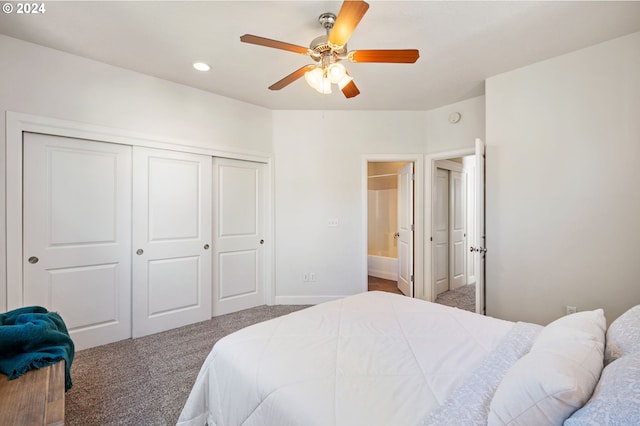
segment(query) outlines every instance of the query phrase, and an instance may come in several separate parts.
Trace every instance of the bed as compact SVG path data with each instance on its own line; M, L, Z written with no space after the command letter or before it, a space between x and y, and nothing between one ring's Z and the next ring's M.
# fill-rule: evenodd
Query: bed
M637 424L640 420L640 306L629 310L607 330L602 309L565 316L545 327L529 323L505 321L445 306L384 292L367 292L316 306L245 328L218 341L204 363L178 421L178 425L226 426L231 425L476 425L537 425L565 423L569 426L593 424Z

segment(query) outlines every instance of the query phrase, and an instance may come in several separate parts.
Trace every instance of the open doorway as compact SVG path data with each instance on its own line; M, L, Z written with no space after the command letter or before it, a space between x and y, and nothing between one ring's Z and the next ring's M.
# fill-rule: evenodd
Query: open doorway
M368 285L369 291L384 291L407 295L399 288L398 277L398 244L399 240L398 213L400 200L399 187L399 172L408 162L369 162L367 170L367 221L368 225L367 234L367 263Z
M448 240L445 249L439 251L436 247L439 242L436 229L440 227L437 223L438 219L450 221L448 209L446 214L437 212L438 204L437 185L439 164L462 163L467 172L466 184L467 188L467 221L459 221L466 224L466 229L463 233L464 242L459 245L465 249L454 252L461 258L453 260L458 267L457 271L466 271L468 284L474 283L475 287L475 310L472 305L467 308L472 311L485 314L485 270L486 244L484 210L485 180L484 176L485 164L485 148L482 139L475 139L475 146L471 148L428 155L425 159L425 186L427 190L425 194L425 234L428 241L425 252L424 261L424 299L433 302L442 301L442 297L438 301L438 291L436 283L441 277L441 273L436 273L436 268L439 262L447 265L445 270L449 272L451 245ZM465 261L464 268L459 267ZM446 259L441 261L438 257ZM456 293L450 293L452 297Z
M363 268L367 278L365 290L389 291L413 297L423 298L423 253L422 246L423 200L422 193L423 165L424 157L420 155L374 155L363 158L363 232L366 237L363 256Z
M435 175L432 200L433 222L433 261L436 302L474 312L476 311L476 280L474 267L473 254L469 249L474 246L475 222L475 155L469 155L435 161Z

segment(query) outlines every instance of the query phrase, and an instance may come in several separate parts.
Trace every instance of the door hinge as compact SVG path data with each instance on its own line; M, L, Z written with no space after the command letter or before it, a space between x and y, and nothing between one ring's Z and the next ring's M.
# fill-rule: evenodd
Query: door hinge
M414 224L411 224L410 229L412 231L414 231Z
M411 180L414 181L415 181L415 174L411 174Z
M413 273L410 277L410 282L414 282L414 276Z

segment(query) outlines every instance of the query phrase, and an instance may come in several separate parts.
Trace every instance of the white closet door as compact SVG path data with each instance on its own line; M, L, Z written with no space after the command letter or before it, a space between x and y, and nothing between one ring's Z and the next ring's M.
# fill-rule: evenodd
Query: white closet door
M264 304L264 266L265 258L264 231L265 227L264 218L264 164L238 160L214 158L214 190L215 196L214 221L214 246L213 315L216 316Z
M211 313L211 157L163 150L133 147L133 337L142 336L209 319Z
M127 146L39 134L24 133L23 195L23 247L24 305L41 305L62 315L78 350L131 337L130 296L131 273L130 250L131 220L131 148Z
M437 167L435 179L435 203L433 224L435 259L434 264L435 274L436 294L440 294L449 290L450 285L449 280L449 178L449 171Z
M467 284L466 265L467 250L466 249L466 177L464 173L451 170L449 173L450 196L449 201L449 222L450 242L449 247L450 289L457 289Z

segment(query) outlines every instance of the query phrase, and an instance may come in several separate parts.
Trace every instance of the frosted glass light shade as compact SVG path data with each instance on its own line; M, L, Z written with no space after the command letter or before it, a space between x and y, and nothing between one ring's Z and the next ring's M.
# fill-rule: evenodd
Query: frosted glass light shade
M327 72L329 78L332 83L337 84L345 77L346 73L346 69L342 64L338 63L334 63L329 66Z
M323 73L321 68L316 67L312 70L305 73L305 79L310 86L315 89L319 91L321 87L323 78Z
M330 94L332 93L331 86L331 82L329 78L322 78L319 88L315 89L319 92L323 94Z

